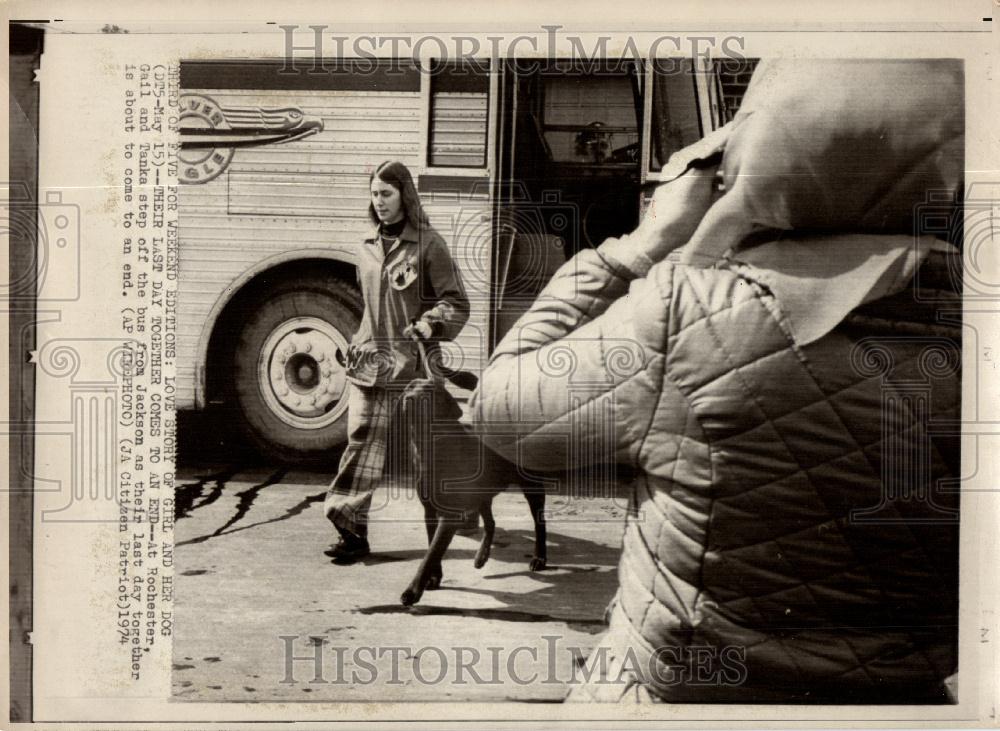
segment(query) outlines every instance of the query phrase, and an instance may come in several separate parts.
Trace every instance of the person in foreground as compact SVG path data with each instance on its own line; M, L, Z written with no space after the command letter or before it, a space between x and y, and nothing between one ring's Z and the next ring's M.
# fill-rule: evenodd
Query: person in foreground
M349 382L348 443L324 502L324 513L339 532L339 541L324 552L338 564L352 564L369 554L368 515L374 490L382 480L390 454L390 429L406 384L424 374L420 352L412 336L431 341L425 351L428 358L436 357L439 341L455 339L469 317L469 305L464 286L447 246L427 219L409 169L400 162L388 161L378 166L370 177L369 216L377 228L359 247L358 265L364 308L361 326L353 338L345 363Z
M945 682L956 670L958 590L958 437L939 428L960 415L961 252L947 241L917 234L922 203L950 201L957 220L963 168L963 86L961 62L941 61L797 61L760 64L736 119L670 160L676 179L658 188L637 231L579 254L559 271L533 306L496 348L471 403L473 425L493 449L532 468L553 468L600 453L637 471L619 568L619 589L609 609L609 629L591 657L594 675L571 689L568 700L757 703L949 703Z

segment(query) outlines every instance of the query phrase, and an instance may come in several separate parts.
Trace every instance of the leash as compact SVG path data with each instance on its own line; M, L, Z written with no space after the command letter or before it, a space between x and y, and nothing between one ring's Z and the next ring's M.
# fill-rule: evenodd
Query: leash
M431 371L426 351L424 339L414 330L409 337L416 343L423 369L427 378L433 381L436 381L434 373ZM411 317L404 298L400 298L400 303L402 306L404 316L406 320L411 326L415 326L416 320Z
M416 343L424 372L427 378L433 381L446 380L459 388L470 391L476 388L478 380L476 375L467 371L458 371L445 367L439 360L437 373L432 371L426 349L426 341L415 331L408 337ZM410 317L405 301L401 301L404 316L411 325L415 324L415 320Z
M435 374L431 371L425 345L424 340L418 333L414 332L410 337L417 345L420 358L424 371L428 379L436 381Z

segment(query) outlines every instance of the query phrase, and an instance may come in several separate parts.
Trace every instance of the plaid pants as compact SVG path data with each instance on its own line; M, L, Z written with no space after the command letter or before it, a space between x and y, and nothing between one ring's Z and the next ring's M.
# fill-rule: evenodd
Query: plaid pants
M368 516L374 490L383 483L388 474L407 474L412 470L398 463L408 461L409 435L395 434L400 421L398 417L400 400L403 394L402 385L393 384L385 387L361 387L351 384L349 388L348 443L342 455L337 474L329 488L324 501L324 514L341 531L363 537L367 536Z

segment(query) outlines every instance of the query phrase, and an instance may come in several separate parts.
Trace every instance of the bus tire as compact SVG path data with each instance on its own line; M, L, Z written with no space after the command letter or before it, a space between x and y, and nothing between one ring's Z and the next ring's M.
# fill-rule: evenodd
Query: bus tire
M251 445L270 458L292 464L331 464L347 436L347 381L340 361L354 332L358 329L363 305L358 290L333 276L318 276L282 282L265 292L256 307L248 313L239 333L233 353L232 374L232 393L242 430Z

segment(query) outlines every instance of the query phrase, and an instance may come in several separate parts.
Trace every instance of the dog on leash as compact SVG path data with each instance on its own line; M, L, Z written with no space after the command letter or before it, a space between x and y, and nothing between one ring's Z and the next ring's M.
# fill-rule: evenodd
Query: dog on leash
M442 580L441 561L456 531L473 526L482 518L484 533L474 560L475 568L481 568L489 558L495 529L492 507L493 498L512 484L520 484L532 515L535 533L535 549L528 568L534 572L546 567L546 526L544 517L545 489L543 481L524 474L514 465L493 452L473 433L460 424L461 409L440 379L416 379L406 386L401 402L399 433L411 452L403 458L416 470L419 498L423 507L429 547L414 577L401 596L403 606L417 604L424 591L439 588Z

